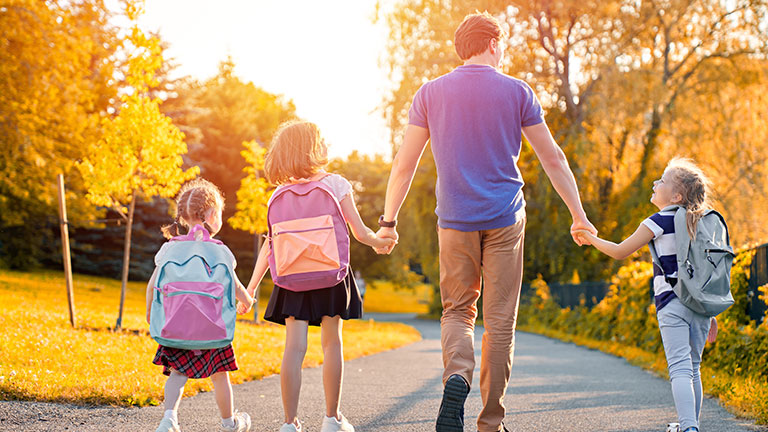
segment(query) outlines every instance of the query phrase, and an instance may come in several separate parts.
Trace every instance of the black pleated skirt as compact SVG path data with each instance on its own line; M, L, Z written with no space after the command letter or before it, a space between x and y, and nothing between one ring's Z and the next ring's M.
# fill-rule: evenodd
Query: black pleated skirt
M338 315L345 320L362 318L363 313L362 306L362 299L350 268L345 279L333 287L301 292L295 292L275 285L266 309L264 319L268 321L284 325L287 317L293 317L298 320L307 321L313 326L320 326L323 316L333 317Z

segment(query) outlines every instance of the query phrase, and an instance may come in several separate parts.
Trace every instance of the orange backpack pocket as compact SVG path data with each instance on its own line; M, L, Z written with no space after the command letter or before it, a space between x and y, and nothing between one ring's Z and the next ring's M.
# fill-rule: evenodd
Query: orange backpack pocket
M332 215L323 215L315 217L290 220L277 223L272 226L272 251L278 275L283 276L294 274L333 270L340 268L340 261Z

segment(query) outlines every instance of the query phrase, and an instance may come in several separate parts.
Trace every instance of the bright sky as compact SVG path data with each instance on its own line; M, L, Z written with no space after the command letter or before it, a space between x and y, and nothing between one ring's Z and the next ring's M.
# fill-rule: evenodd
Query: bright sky
M378 66L385 47L387 32L383 22L373 23L376 0L220 0L146 0L145 13L139 22L145 30L159 30L162 38L170 44L167 54L179 65L174 76L190 75L201 80L216 75L219 62L231 54L235 64L235 75L272 93L281 94L294 101L299 117L317 123L330 146L329 152L331 157L345 157L354 150L364 153L390 155L389 135L379 107L388 85L386 70Z

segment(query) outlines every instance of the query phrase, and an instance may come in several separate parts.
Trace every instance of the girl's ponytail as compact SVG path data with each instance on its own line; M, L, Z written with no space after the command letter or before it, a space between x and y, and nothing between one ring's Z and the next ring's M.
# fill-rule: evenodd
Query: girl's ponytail
M688 234L691 239L695 239L696 231L696 227L698 222L702 217L704 213L705 209L701 209L693 210L687 210L686 217L686 223Z
M161 227L162 233L165 239L170 239L176 236L180 235L179 228L180 223L178 216L177 216L172 224Z

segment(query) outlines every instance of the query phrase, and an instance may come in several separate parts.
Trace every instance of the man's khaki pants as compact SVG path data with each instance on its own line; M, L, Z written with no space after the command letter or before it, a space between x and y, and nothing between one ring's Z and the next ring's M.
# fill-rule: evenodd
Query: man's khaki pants
M443 310L441 321L441 341L444 367L443 384L451 375L458 374L471 384L475 365L474 354L474 329L477 316L477 303L483 286L483 317L485 330L483 335L480 371L480 386L483 408L478 418L478 431L483 432L498 431L505 414L503 399L510 378L514 347L514 338L522 276L525 217L513 225L501 228L481 231L466 232L442 228L438 229L440 256L440 287Z

